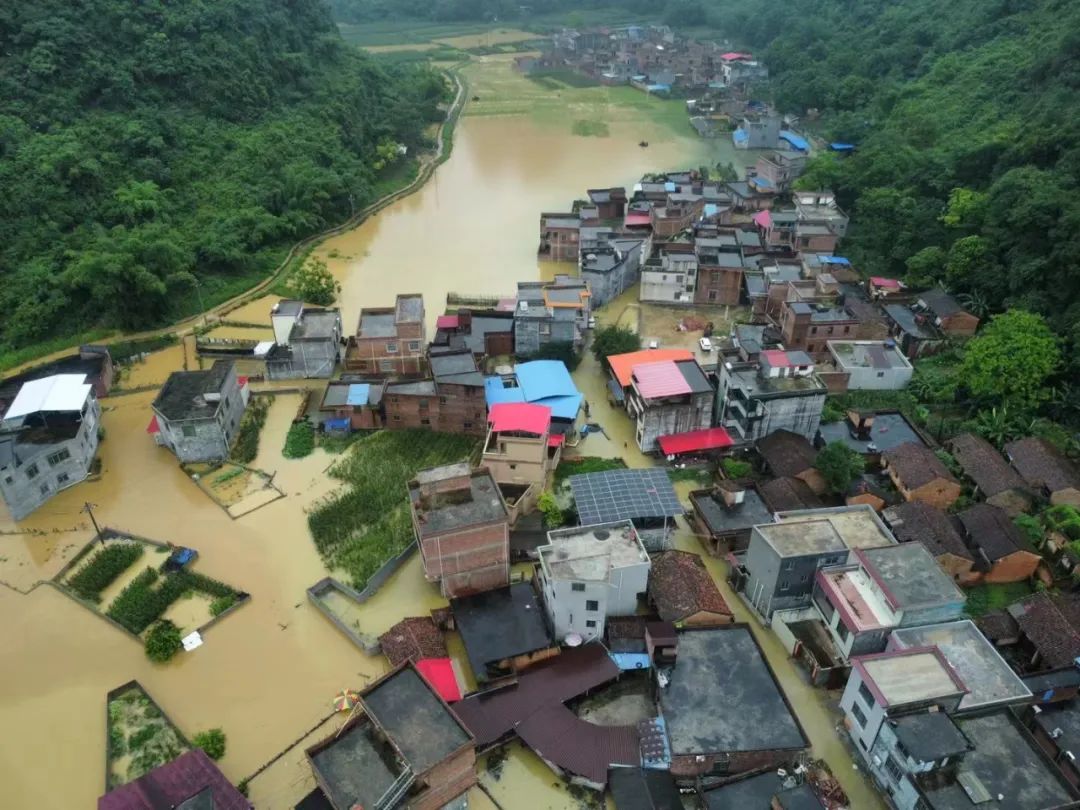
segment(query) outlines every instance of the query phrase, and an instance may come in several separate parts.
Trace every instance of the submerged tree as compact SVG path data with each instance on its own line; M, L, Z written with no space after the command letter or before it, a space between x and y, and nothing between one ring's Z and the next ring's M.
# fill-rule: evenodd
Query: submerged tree
M832 442L820 451L815 459L814 466L822 473L829 491L839 494L845 493L856 478L864 472L865 462L863 456L842 442Z
M316 258L312 258L296 271L289 282L289 287L293 294L302 301L320 306L328 306L333 303L340 291L340 285L328 268L325 262Z

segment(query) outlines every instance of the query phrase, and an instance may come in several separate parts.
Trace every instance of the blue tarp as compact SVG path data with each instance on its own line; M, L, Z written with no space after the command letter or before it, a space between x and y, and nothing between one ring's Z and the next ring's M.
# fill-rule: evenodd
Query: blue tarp
M672 193L676 191L677 185L672 181L665 181L664 186L666 192Z
M520 386L524 393L525 401L534 402L543 398L577 395L578 391L564 363L558 360L535 360L514 365L514 372Z
M646 88L649 93L665 93L670 92L671 86L667 84L649 84Z
M346 404L350 406L365 406L369 404L370 388L370 384L350 384L347 393Z
M829 144L829 148L833 151L844 152L852 151L856 148L854 144L834 142Z
M621 670L625 671L632 670L642 670L650 668L650 658L648 654L644 653L623 653L613 652L609 654L611 658Z
M793 132L785 130L781 130L779 134L780 139L787 141L791 146L797 150L805 152L809 151L809 144L805 139Z
M832 264L850 266L851 262L847 258L835 256L820 256L819 259L822 264Z
M744 143L748 141L748 134L744 130L740 128L736 128L733 132L733 140L737 143Z
M519 387L508 388L504 387L502 378L497 376L493 376L485 379L485 396L487 405L489 408L495 404L504 403L520 403L525 402L524 392Z
M755 176L752 180L753 184L761 188L770 188L774 185L768 179L759 175L760 176Z
M719 212L719 208L717 204L711 203L706 203L704 207L704 216L709 217L716 216Z
M333 432L349 432L351 428L350 420L347 418L336 418L334 419L328 419L323 422L324 429Z

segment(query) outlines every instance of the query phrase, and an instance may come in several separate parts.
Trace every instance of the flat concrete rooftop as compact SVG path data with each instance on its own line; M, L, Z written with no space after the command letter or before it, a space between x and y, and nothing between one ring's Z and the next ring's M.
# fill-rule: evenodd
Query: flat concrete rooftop
M846 545L830 521L822 519L793 521L758 525L755 529L776 551L782 557L800 556L846 549Z
M878 576L895 602L894 608L903 609L950 604L963 604L966 597L922 544L915 542L862 550L858 553Z
M632 523L628 520L617 522L552 531L548 533L549 545L538 549L542 563L552 577L556 579L607 581L611 570L647 562L649 557Z
M864 657L854 661L856 667L862 670L871 682L867 685L885 700L885 706L901 706L913 703L931 700L957 694L963 691L963 687L955 681L947 666L938 655L931 651L917 652L896 652Z
M777 522L791 524L825 520L830 523L846 547L850 549L861 549L876 548L897 543L895 539L871 507L866 505L856 506L789 511L777 513Z
M404 769L397 762L397 754L386 741L381 739L371 723L365 718L346 730L319 751L308 751L312 766L326 790L334 807L345 808L356 806L374 807Z

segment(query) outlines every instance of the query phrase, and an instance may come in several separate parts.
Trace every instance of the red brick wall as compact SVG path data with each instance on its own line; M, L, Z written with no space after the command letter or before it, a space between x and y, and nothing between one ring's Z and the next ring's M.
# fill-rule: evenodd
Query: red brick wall
M727 757L728 765L725 775L735 775L749 771L768 768L773 769L791 761L797 752L789 750L772 750L766 751L732 753ZM695 755L673 755L670 773L677 779L688 779L709 773L717 759L716 755L705 754L699 763Z
M735 305L739 303L742 292L743 270L736 268L726 268L702 266L699 268L694 300L697 304ZM716 294L710 298L710 293Z
M408 806L413 810L436 810L466 791L477 782L475 766L475 748L469 747L458 754L438 764L421 777L426 789L411 799Z
M504 521L444 534L421 537L422 556L426 575L433 580L441 581L443 594L447 596L460 596L509 584L509 557L508 524Z
M975 334L979 323L979 319L971 314L964 312L960 312L946 318L942 318L941 328L944 333L953 336L970 336Z
M514 352L514 340L512 332L496 333L485 335L485 352L487 356L512 355Z
M482 436L486 434L486 404L482 389L451 385L439 386L439 395L396 394L391 391L384 398L386 417L385 427L392 429L424 428L445 432Z

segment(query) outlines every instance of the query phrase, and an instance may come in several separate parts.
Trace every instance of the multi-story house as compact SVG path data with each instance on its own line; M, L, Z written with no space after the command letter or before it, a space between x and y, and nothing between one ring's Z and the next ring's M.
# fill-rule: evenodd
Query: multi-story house
M420 471L407 486L414 530L421 553L425 574L429 581L438 582L442 595L449 598L469 595L509 584L509 539L508 512L495 480L486 469L470 470L468 462Z
M429 429L442 432L481 435L486 433L486 409L484 376L478 370L473 353L467 349L430 355L429 363L432 376L426 379L397 381L386 384L382 400L385 416L384 425L391 429Z
M635 421L635 437L641 452L652 452L658 449L658 437L706 429L712 426L713 408L715 391L696 359L685 360L665 360L638 364L632 369L630 388L626 398L626 410Z
M232 361L218 359L209 370L173 372L166 381L151 406L155 416L150 428L158 444L167 447L183 463L216 461L227 458L236 435L246 406L243 390Z
M542 489L559 461L564 436L551 434L551 409L545 405L523 403L498 403L492 406L488 415L488 433L483 447L482 463L499 483Z
M0 421L0 492L13 518L20 521L59 492L85 479L90 471L99 441L100 405L85 374L58 374L24 383Z
M536 354L542 347L551 343L570 343L577 351L582 347L591 312L591 294L586 281L559 274L551 282L519 282L516 308L513 316L514 324L514 353L521 358Z
M829 355L827 342L832 339L852 339L860 337L859 331L860 321L846 307L811 303L801 300L787 300L782 306L779 326L785 348L789 350L803 350L817 359L827 359Z
M615 187L607 189L590 189L586 192L589 200L597 210L597 218L601 220L620 220L624 216L627 200L626 188L622 187ZM627 74L624 79L630 78Z
M849 221L847 214L837 205L834 193L828 189L820 191L794 191L794 197L795 209L798 221L819 223L828 225L838 238L845 238Z
M650 259L642 268L641 275L640 300L644 302L667 303L694 303L699 259L693 252L677 252L668 250L663 252L659 259Z
M107 346L86 344L79 347L78 352L48 362L31 368L21 373L7 377L0 381L0 420L25 383L57 375L68 375L81 374L92 387L94 395L98 400L107 397L112 386L114 375L114 368L111 356Z
M749 149L775 149L778 143L781 126L781 120L779 116L774 114L747 114L742 120L734 135L735 147Z
M583 250L579 263L580 277L588 286L591 296L591 306L595 308L605 304L639 281L641 268L651 251L652 238L622 237L608 238L603 244Z
M540 244L538 250L538 259L560 262L576 262L579 258L579 247L581 220L577 213L542 213L540 223Z
M606 617L635 615L640 600L647 592L650 558L632 523L625 521L571 528L548 532L548 544L538 549L540 565L538 579L546 610L556 638L563 639L573 632L585 640L604 637Z
M700 194L684 192L667 193L666 199L662 205L654 205L650 212L652 229L655 236L662 238L669 238L689 228L703 214L705 203L704 197Z
M786 192L798 177L804 172L808 157L801 153L773 151L758 157L755 167L755 175L752 179L763 191L770 190L774 193Z
M394 307L361 308L356 334L349 339L344 366L350 371L377 376L418 376L425 372L426 331L423 299L421 294L397 295Z
M759 353L757 361L745 362L725 359L719 366L720 378L715 404L715 423L727 429L737 440L753 442L779 429L785 429L803 436L812 441L817 432L828 389L815 374L812 360L806 353L775 350L767 350Z
M265 355L266 370L268 379L330 378L336 370L341 355L342 323L339 310L308 307L298 300L283 300L273 306L271 320L275 339L274 344Z
M746 265L736 232L719 232L713 237L700 237L695 240L695 250L698 260L697 284L694 296L694 303L720 305L738 305L742 295L744 270Z

